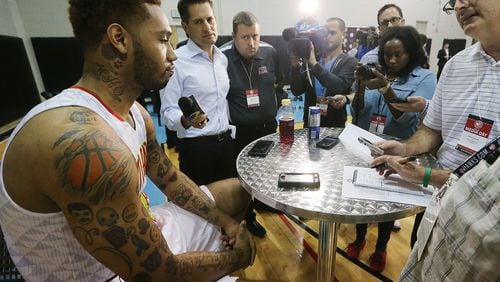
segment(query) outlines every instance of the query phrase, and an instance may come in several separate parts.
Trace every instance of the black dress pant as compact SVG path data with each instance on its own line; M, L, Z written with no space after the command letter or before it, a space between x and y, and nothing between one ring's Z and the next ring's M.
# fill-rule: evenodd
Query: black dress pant
M234 141L234 166L235 176L237 176L236 166L236 162L238 155L248 144L257 139L272 133L276 133L277 127L277 122L274 120L267 123L257 125L249 126L236 126L236 137Z
M383 251L386 249L388 241L389 241L392 230L394 223L394 221L390 221L388 222L379 222L378 225L378 236L376 246L376 251ZM361 243L365 238L367 231L367 224L357 224L356 227L356 243Z
M179 160L180 170L193 180L197 185L205 185L210 183L228 178L233 177L234 173L233 156L233 142L230 136L230 131L216 135L208 136L204 136L193 138L186 138L180 139Z
M249 126L236 126L236 137L234 141L234 157L233 155L234 176L237 176L236 163L237 158L240 152L249 144L253 141L269 134L276 133L277 127L277 122L274 120L267 123L257 125ZM255 206L261 207L265 206L264 204L255 199L250 202L246 218L247 222L251 222L255 221L256 214L253 211Z

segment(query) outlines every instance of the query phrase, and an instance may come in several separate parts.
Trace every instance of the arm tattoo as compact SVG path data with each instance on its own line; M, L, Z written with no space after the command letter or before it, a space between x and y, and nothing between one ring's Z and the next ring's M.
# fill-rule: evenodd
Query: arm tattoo
M161 263L161 256L158 250L156 248L145 260L140 263L140 264L145 270L149 272L153 272L157 270L160 267Z
M93 212L91 208L87 205L82 203L71 203L69 204L68 205L68 209L70 214L75 221L82 225L85 225L90 223L94 218Z
M192 200L193 206L202 213L204 214L208 214L210 212L210 208L207 204L207 201L200 197L196 197L195 195Z
M189 201L193 194L192 193L191 189L188 188L182 184L180 184L177 190L173 194L173 199L172 199L174 203L181 207L184 207Z
M157 151L148 151L148 160L151 164L155 164L155 165L159 163L160 159L160 153Z
M168 182L173 182L177 181L177 174L175 171L170 178L169 177Z
M235 270L242 266L243 263L241 259L244 255L242 249L236 248L229 251L223 251L206 255L188 258L177 258L171 255L166 258L165 267L165 271L169 274L177 277L181 279L191 276L196 271L208 272L215 270L217 271L229 268Z
M71 112L70 119L71 121L76 123L79 124L95 124L98 122L97 121L96 117L92 115L90 111L76 111L72 113Z
M55 142L52 148L53 149L58 146L58 145L64 141L68 140L70 138L81 131L82 130L74 130L65 133Z
M107 200L111 200L125 191L130 183L131 179L126 170L131 161L117 147L111 139L100 131L96 130L82 134L72 133L72 138L70 143L65 147L63 152L56 162L56 166L58 167L63 179L63 187L71 192L79 194L85 198L89 203L95 205ZM61 147L62 139L69 139L66 132L54 145L54 148Z
M122 218L126 223L130 223L134 221L137 217L138 215L138 209L136 205L135 204L131 204L127 206L126 206L122 212Z

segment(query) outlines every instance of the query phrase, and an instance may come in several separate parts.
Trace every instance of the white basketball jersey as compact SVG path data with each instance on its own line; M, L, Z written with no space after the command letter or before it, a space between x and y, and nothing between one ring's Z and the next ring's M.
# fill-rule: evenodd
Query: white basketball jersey
M116 275L94 258L86 251L74 237L62 212L54 213L36 213L26 210L19 206L9 197L4 186L3 175L3 169L7 169L0 162L0 222L10 254L18 270L27 281L104 281ZM32 109L22 120L11 135L5 151L7 151L9 144L23 126L32 118L40 113L54 108L66 106L78 106L88 108L103 118L127 146L136 159L136 163L142 177L140 184L141 190L145 187L146 133L145 124L139 108L134 104L130 111L135 124L135 129L115 115L89 91L74 87L66 90Z

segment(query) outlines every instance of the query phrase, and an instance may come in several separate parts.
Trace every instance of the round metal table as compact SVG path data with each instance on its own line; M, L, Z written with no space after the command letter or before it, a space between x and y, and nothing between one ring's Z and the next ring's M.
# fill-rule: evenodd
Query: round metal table
M367 223L389 221L413 215L425 209L411 205L341 197L344 166L348 165L353 166L368 167L369 164L351 154L341 143L329 150L317 148L315 140L309 140L307 136L307 129L296 130L293 144L279 144L279 133L273 133L258 140L271 140L275 142L274 146L266 157L254 157L248 156L248 151L257 140L251 143L242 150L237 159L237 169L240 181L245 189L254 197L269 206L284 212L320 221L319 244L317 274L317 281L330 281L334 274L337 232L340 223ZM320 189L298 189L286 190L278 187L278 177L281 172L317 172L320 176ZM433 167L439 166L432 155L420 155L416 162ZM321 128L320 139L328 135L338 136L343 128Z

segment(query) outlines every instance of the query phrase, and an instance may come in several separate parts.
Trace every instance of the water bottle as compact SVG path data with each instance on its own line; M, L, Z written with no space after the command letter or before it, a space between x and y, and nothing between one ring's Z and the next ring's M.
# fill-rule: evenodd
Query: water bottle
M291 99L282 99L282 105L278 111L279 127L280 143L289 144L293 143L294 137L294 113L293 109L291 105Z

